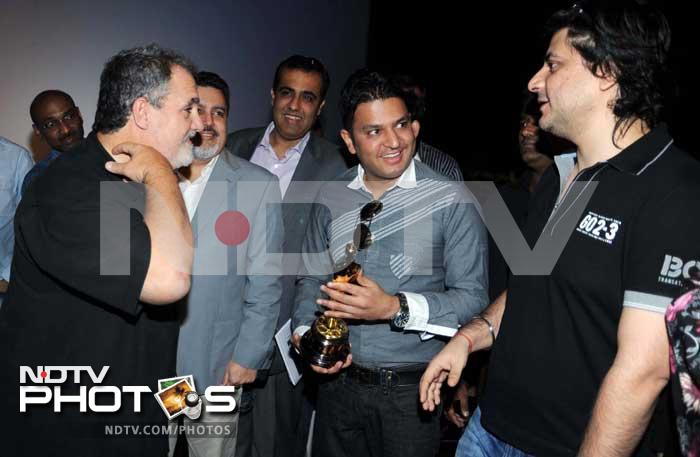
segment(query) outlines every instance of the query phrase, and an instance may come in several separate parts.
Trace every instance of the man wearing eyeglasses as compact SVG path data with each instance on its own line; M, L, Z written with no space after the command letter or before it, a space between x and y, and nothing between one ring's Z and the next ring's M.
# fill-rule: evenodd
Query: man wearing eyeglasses
M56 159L62 153L70 151L82 141L84 136L83 123L80 111L69 94L59 90L48 90L42 92L35 97L30 106L30 115L32 119L34 132L46 142L51 148L47 156L33 167L24 179L21 191L23 195L30 183L46 169L52 161Z
M350 77L342 90L340 107L344 128L340 133L350 152L358 157L360 164L321 188L303 246L305 274L298 278L293 343L299 347L301 336L310 329L320 305L326 316L344 319L348 325L352 353L331 367L311 366L321 377L318 396L314 456L434 456L440 444L439 414L420 412L417 404L418 382L429 360L444 346L444 340L432 337L443 329L457 327L482 310L487 305L487 235L472 199L463 185L451 181L414 159L419 122L412 120L401 91L387 76L361 69ZM329 281L348 255L362 268L355 284Z
M493 325L490 330L482 321L466 324L428 367L421 383L421 402L430 411L439 403L443 381L455 386L471 352L492 347L486 393L458 445L458 456L652 456L646 431L657 397L669 381L669 348L664 319L666 308L683 290L684 283L700 255L700 247L695 240L700 221L692 210L700 195L700 166L691 156L675 146L662 117L666 60L670 44L670 29L664 15L652 7L632 0L617 2L583 2L554 14L548 23L551 39L542 68L531 79L528 86L540 102L540 128L575 143L576 153L560 155L542 177L532 197L523 234L532 247L538 240L566 236L566 245L549 275L511 276L507 289L484 313Z

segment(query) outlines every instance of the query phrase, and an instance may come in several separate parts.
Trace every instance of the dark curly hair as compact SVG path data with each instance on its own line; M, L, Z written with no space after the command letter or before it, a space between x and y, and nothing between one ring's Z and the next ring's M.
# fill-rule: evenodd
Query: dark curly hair
M617 81L619 93L612 110L617 120L613 134L613 142L619 129L627 130L637 118L643 121L652 129L663 119L664 99L670 80L666 66L670 45L670 27L662 12L642 0L584 0L576 3L570 8L556 12L548 21L547 32L553 34L562 29L568 29L568 41L584 59L592 73L610 75Z
M150 45L124 50L111 58L105 65L100 78L100 87L97 108L93 127L93 131L104 133L114 132L126 125L134 101L140 97L146 97L151 105L159 107L162 100L167 94L173 66L178 66L184 69L194 76L196 72L194 65L183 56L173 51L162 48L155 43Z
M358 105L377 100L384 100L395 97L403 100L407 105L404 91L397 85L394 79L383 74L365 69L360 69L351 75L346 82L341 91L339 103L339 110L344 128L351 132L354 115Z

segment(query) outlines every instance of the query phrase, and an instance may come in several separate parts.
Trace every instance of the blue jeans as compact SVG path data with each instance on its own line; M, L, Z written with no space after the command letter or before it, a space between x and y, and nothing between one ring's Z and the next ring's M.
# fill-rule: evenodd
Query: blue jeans
M468 425L459 442L456 452L456 457L532 457L532 456L500 440L484 429L481 423L481 413L478 407L470 419Z

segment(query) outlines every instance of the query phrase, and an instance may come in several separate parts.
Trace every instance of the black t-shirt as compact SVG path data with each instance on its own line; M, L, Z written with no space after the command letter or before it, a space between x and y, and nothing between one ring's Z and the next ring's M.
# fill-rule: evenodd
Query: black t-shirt
M695 241L700 218L696 205L700 199L700 163L674 146L665 126L660 126L611 159L583 171L555 209L562 179L566 179L568 173L555 169L573 165L574 156L557 158L557 167L552 167L541 180L532 199L524 235L532 247L540 237L570 236L550 276L511 276L506 307L498 338L493 350L485 396L481 404L483 426L499 438L532 454L545 456L574 455L581 443L602 381L613 361L617 350L617 329L623 305L663 313L671 300L683 291L682 278L700 257L700 245ZM572 215L580 205L584 208L578 217ZM638 456L648 452L642 444ZM592 190L592 196L586 205L586 197Z
M133 394L121 394L121 410L116 413L80 413L76 404L64 404L62 414L54 413L51 406L29 406L27 413L19 413L19 366L91 366L97 374L105 366L110 366L102 386L147 386L156 393L158 379L174 376L178 325L171 306L153 306L140 303L139 298L150 260L150 237L142 215L145 193L142 185L122 182L121 178L106 171L103 165L111 159L92 133L76 150L57 159L24 195L15 217L15 246L10 287L5 302L0 310L0 393L2 398L3 451L11 455L33 455L41 449L49 455L166 455L168 435L156 434L134 438L105 436L105 424L168 424L152 394L141 395L142 412L134 413ZM61 386L63 395L78 393L78 387L71 378ZM130 243L124 238L100 235L115 227L127 232ZM120 262L129 268L119 274L107 274L110 266ZM113 396L97 397L97 404L113 404ZM90 389L93 384L84 375L81 384Z

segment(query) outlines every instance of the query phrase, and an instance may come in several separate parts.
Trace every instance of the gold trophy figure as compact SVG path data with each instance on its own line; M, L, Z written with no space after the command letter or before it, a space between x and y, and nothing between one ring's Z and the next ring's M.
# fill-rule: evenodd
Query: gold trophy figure
M338 361L344 361L350 353L349 332L348 325L343 319L321 315L313 323L310 330L303 334L300 343L300 353L309 363L325 368L333 367ZM357 278L362 269L361 265L355 262L357 253L369 247L373 241L370 229L372 218L380 212L383 206L381 202L375 200L365 205L360 212L360 222L356 228L353 237L353 243L346 244L344 260L336 265L336 271L333 275L333 282L349 283L357 285Z

